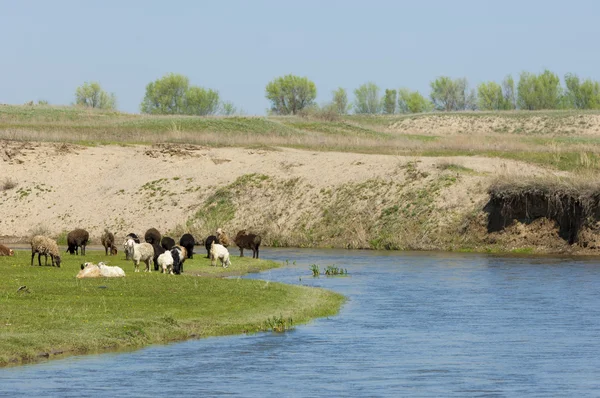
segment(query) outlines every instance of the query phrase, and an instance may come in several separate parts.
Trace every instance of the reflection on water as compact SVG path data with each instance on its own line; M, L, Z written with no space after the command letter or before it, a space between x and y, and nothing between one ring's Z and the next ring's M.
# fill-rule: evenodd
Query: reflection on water
M597 396L600 389L600 269L595 259L508 257L438 253L409 253L327 250L264 249L263 257L289 263L286 267L249 277L321 287L338 291L349 298L339 315L315 321L284 334L261 334L213 338L146 348L135 352L77 357L0 370L0 396L224 396L263 397L270 395L297 397L375 396L380 397L417 396ZM313 262L323 267L334 264L349 270L350 277L312 277L309 267Z

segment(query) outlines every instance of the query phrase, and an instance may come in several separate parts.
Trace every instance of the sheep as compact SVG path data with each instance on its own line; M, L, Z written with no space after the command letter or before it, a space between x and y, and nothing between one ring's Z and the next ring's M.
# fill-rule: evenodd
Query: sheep
M160 245L156 244L152 244L153 250L154 251L153 258L154 270L157 271L159 270L158 257L166 251L165 248Z
M144 243L136 244L133 239L128 239L126 242L127 249L132 253L132 259L134 262L134 271L139 273L139 264L142 260L146 265L145 272L151 272L150 265L150 261L153 257L154 254L154 250L152 245L148 243Z
M109 266L104 263L105 262L100 262L99 261L98 266L100 268L101 276L106 277L125 277L125 273L123 269L117 266Z
M12 256L14 255L14 251L5 246L1 244L0 245L0 256Z
M108 231L108 229L105 229L104 232L101 237L101 242L105 249L105 255L108 255L110 248L110 255L117 255L117 248L114 244L115 240L114 234Z
M117 266L108 266L103 262L99 262L97 265L90 262L85 262L87 263L81 264L81 272L80 270L76 277L78 279L86 278L105 277L125 277L125 273L123 269Z
M133 253L129 252L128 248L126 244L128 239L132 239L134 242L135 243L139 244L140 242L139 238L138 237L135 233L129 233L126 237L124 243L123 243L125 255L126 255L126 260L128 260L132 259L132 254Z
M146 231L144 238L147 243L154 244L154 243L159 244L161 243L161 236L160 232L156 229L155 228L151 228Z
M187 256L187 251L184 247L180 246L176 246L171 249L171 254L173 258L173 274L181 274L183 271L183 265Z
M216 266L216 258L220 259L223 267L226 268L231 264L229 257L229 253L226 247L222 245L213 242L211 245L211 266Z
M218 228L216 232L216 236L219 244L220 244L223 246L228 247L230 244L230 240L226 233L220 228Z
M41 255L45 255L45 265L47 265L47 256L50 255L52 262L52 266L54 266L56 261L56 266L60 267L61 260L59 252L58 246L55 241L47 237L41 235L37 235L32 238L31 243L31 249L32 253L31 260L31 266L33 266L33 262L36 252L38 255L38 263L41 267Z
M209 235L205 240L205 247L207 251L207 255L206 258L210 258L210 249L213 242L218 243L220 243L215 235Z
M173 274L173 268L174 260L171 251L166 251L158 256L158 263L160 266L163 273L166 273Z
M252 249L252 258L258 258L258 249L260 245L261 240L260 235L252 234L248 234L245 229L240 230L233 240L240 249L240 257L244 257L244 249Z
M166 237L162 237L160 244L165 250L171 250L175 245L175 241L173 238L164 236Z
M196 244L195 239L191 234L187 233L180 238L179 245L186 248L187 254L187 258L193 259L193 251L195 244Z
M67 244L68 246L67 251L71 254L79 254L78 248L81 247L81 254L85 256L85 249L87 244L89 240L89 233L83 229L78 228L68 233L67 238Z

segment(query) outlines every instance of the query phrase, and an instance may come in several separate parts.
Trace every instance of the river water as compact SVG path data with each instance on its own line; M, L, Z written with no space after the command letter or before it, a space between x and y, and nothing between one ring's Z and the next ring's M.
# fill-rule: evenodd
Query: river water
M262 257L289 263L286 267L249 276L254 278L327 288L345 294L349 299L338 315L313 321L284 334L272 333L210 338L147 348L132 352L73 357L0 370L0 396L123 397L135 396L262 397L270 396L295 397L551 397L600 396L600 260L547 257L506 257L472 254L420 253L266 248L261 253ZM346 267L350 276L312 278L309 265Z

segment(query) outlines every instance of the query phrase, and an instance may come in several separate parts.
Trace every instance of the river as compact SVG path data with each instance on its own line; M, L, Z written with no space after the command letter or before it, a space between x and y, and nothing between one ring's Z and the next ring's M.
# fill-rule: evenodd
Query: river
M289 397L503 397L600 396L600 260L595 258L513 257L474 254L422 253L264 248L262 257L288 263L284 267L248 277L327 288L345 294L349 299L338 315L297 326L290 332L208 338L146 348L131 352L72 357L29 365L0 369L0 396L120 397L141 396L263 397L273 395ZM348 270L349 276L312 278L310 264L335 265Z

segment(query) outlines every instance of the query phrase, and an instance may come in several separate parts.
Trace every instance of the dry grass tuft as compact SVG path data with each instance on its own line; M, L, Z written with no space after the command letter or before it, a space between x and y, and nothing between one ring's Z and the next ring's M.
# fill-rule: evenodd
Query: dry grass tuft
M18 184L16 181L9 177L4 178L4 179L0 185L1 190L4 191L10 190L15 188Z

